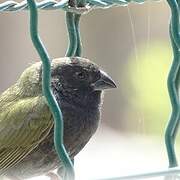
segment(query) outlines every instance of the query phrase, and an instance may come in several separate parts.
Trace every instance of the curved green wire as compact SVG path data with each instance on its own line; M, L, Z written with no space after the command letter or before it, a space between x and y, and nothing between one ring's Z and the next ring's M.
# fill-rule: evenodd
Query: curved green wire
M180 106L178 90L179 82L178 80L180 76L180 51L179 53L180 45L180 30L179 32L180 24L180 20L179 22L180 16L180 9L179 4L175 1L177 0L167 0L171 9L172 16L171 19L170 28L169 26L170 32L171 43L172 45L174 58L173 61L169 74L168 79L168 86L169 94L172 106L172 112L171 117L168 123L165 134L165 140L166 146L169 162L169 167L174 167L178 165L176 157L175 149L174 148L176 135L177 133L180 121Z
M77 42L77 48L75 53L75 57L76 56L80 57L82 53L82 45L80 31L80 26L79 28L80 24L79 26L80 22L81 14L75 14L74 21L76 30ZM77 0L77 3L78 7L84 7L86 4L86 0Z
M77 47L78 42L77 41L77 34L75 24L74 17L74 13L70 12L66 12L66 23L68 31L69 38L69 42L68 47L66 54L67 57L71 57L75 56L75 54ZM72 1L74 0L69 0L69 6L73 7L77 6L77 2L76 0Z
M75 56L76 56L80 57L82 53L82 44L80 34L80 30L79 26L81 15L79 14L75 14L74 17L75 15L74 20L76 30L77 44L76 53L75 51Z
M75 54L77 47L77 34L75 25L74 20L74 14L70 12L66 12L66 22L68 31L69 39L69 43L68 48L66 54L67 57L71 57L76 55Z
M180 48L180 4L179 0L167 0L168 3L171 9L171 16L172 32L172 36L175 42L177 47L178 47L179 50Z
M168 78L168 88L172 106L172 112L170 120L169 120L167 128L166 127L165 138L166 145L169 161L169 167L173 167L177 166L177 161L174 147L175 139L178 129L180 119L179 118L179 102L177 85L176 84L177 80L176 80L180 71L179 70L180 65L179 60L178 50L171 33L170 34L170 35L172 43L174 55L174 58Z
M75 14L70 12L66 12L66 21L69 37L69 43L68 48L66 54L66 56L70 57L74 56L78 56L80 57L82 53L82 44L80 36L80 30L79 26L80 20L81 15L79 14ZM71 2L73 1L68 1L72 3L69 5L74 6L83 7L86 3L86 1L84 0L74 0L74 3Z
M67 153L63 144L63 125L62 114L57 102L50 88L51 80L51 64L49 59L50 59L46 50L42 43L38 34L38 17L36 5L34 1L35 0L27 0L30 10L30 28L31 38L34 45L41 58L43 66L42 88L42 89L45 96L54 118L54 141L55 147L59 157L67 171L65 180L73 180L74 178L74 172L73 165Z

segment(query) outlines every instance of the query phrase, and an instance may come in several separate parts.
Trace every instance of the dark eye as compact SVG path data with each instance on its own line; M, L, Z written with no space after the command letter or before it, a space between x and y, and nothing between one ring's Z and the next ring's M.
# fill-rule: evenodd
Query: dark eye
M61 83L59 82L58 81L58 86L61 87Z
M76 72L75 74L77 75L75 76L79 78L77 79L85 79L85 73L83 72Z

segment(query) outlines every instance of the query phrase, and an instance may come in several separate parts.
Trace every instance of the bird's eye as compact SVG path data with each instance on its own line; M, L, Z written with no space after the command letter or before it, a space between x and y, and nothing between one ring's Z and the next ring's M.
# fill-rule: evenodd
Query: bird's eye
M61 83L59 82L58 81L58 86L61 87Z
M76 72L75 75L76 73L76 77L78 77L80 79L85 79L85 73L83 72Z

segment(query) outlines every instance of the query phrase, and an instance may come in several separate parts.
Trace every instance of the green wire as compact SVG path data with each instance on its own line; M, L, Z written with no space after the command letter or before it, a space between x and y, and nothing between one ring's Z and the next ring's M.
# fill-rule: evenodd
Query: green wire
M30 10L30 28L31 38L34 45L41 58L43 66L42 88L48 104L50 108L54 118L54 142L57 153L59 157L67 171L65 178L67 180L73 180L75 175L74 174L73 164L72 163L64 147L63 142L63 123L62 114L57 102L50 88L51 80L51 64L49 59L50 59L46 50L42 43L38 34L38 19L37 8L35 3L34 0L27 0Z
M82 44L81 40L80 29L79 27L81 15L79 14L75 14L75 19L74 19L76 31L77 41L77 47L75 55L76 56L80 57L82 53ZM77 0L77 3L78 7L84 7L86 4L86 0Z
M179 173L180 175L180 169L178 168L171 168L169 169L160 171L152 172L145 173L132 175L117 177L112 178L108 178L98 179L99 180L132 180L147 179L145 178L149 179L153 178L160 177L164 176L165 178L170 176L171 177L175 177L176 179L177 180L179 180L180 178L178 175ZM171 178L171 180L175 180L174 179Z
M77 48L78 43L77 40L78 40L77 38L77 34L75 24L74 13L70 12L66 12L66 23L68 31L69 39L69 43L68 48L66 54L67 57L71 57L75 56L75 55ZM77 4L76 0L69 0L69 6L73 7L77 6Z
M170 35L173 49L174 55L174 59L171 68L168 78L168 88L172 106L172 112L171 117L169 121L168 125L166 129L165 138L166 146L168 154L169 160L169 167L173 167L177 166L177 161L174 148L175 139L178 128L179 122L179 100L177 92L179 92L178 91L176 83L175 83L178 76L179 70L179 56L177 52L177 47L172 36L172 28L170 28Z
M75 55L76 56L80 57L82 53L82 44L80 34L79 26L81 15L77 14L75 15L73 16L75 16L74 19L76 31L77 42L77 46L76 50Z
M174 58L173 61L169 74L168 79L168 86L169 94L172 106L172 112L171 117L168 123L165 134L165 140L166 146L169 162L169 167L174 167L178 165L176 157L175 149L174 148L176 135L177 133L180 121L180 106L178 90L180 73L180 51L179 53L180 45L180 32L179 30L180 26L180 22L179 20L180 16L180 12L179 3L176 2L176 0L167 0L171 9L171 11L172 15L169 30L170 28L170 35Z
M68 48L66 54L67 57L71 57L76 55L75 54L77 47L77 34L75 25L74 20L74 14L70 12L66 12L66 22L68 31L69 39L69 43Z
M171 9L171 14L172 18L171 16L172 32L172 36L175 42L177 47L178 47L179 50L180 48L180 4L179 0L175 1L177 0L167 0L168 3Z
M80 57L82 53L82 44L80 36L80 30L79 26L81 15L79 14L75 14L70 12L66 12L66 22L68 31L69 39L69 43L68 48L66 54L66 56L71 57L75 56L79 56ZM72 7L76 6L77 7L81 7L85 6L86 2L85 0L74 0L74 2L70 1L69 2Z

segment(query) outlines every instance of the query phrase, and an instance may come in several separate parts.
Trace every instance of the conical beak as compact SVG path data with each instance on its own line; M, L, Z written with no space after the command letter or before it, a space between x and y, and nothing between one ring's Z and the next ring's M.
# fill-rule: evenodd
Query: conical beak
M104 71L100 70L101 76L102 77L93 84L94 88L95 91L99 90L103 90L108 89L115 88L117 87L115 83L111 78L111 77L107 75Z

